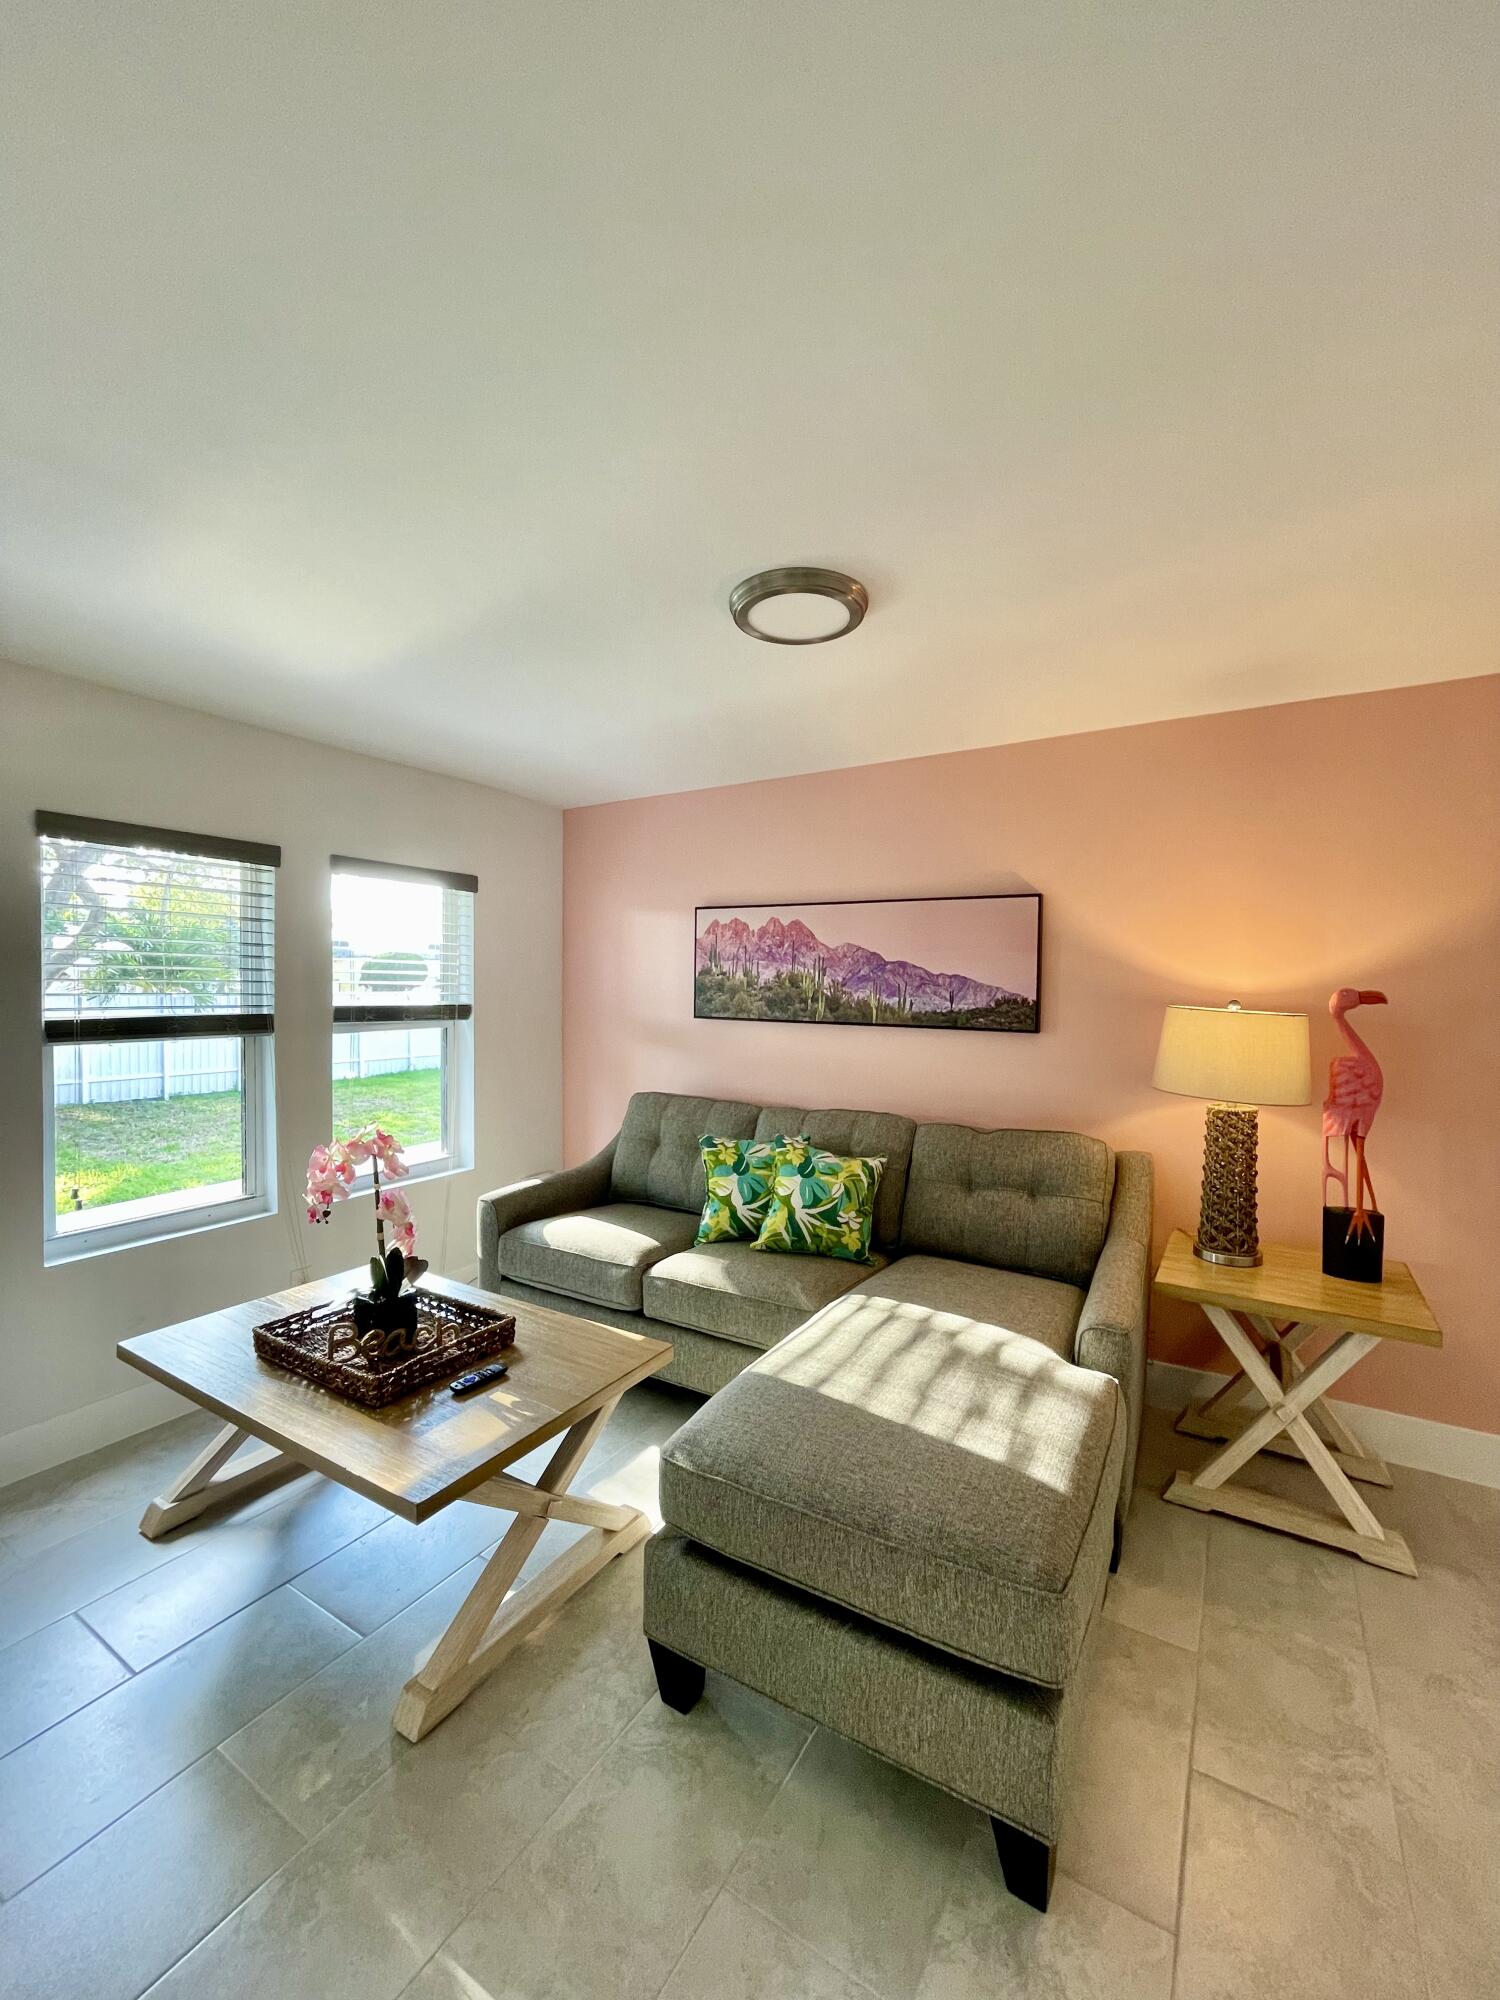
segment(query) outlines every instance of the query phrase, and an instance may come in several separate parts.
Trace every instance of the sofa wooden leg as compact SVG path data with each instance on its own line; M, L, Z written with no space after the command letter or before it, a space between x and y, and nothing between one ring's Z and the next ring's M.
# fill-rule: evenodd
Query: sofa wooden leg
M1123 1546L1123 1522L1117 1514L1113 1530L1112 1551L1109 1566L1110 1574L1118 1572L1121 1559Z
M648 1639L648 1645L662 1703L684 1715L692 1709L702 1694L705 1686L706 1672L703 1666Z
M1040 1911L1047 1911L1055 1872L1056 1848L992 1816L991 1823L1001 1868L1007 1888L1015 1897Z

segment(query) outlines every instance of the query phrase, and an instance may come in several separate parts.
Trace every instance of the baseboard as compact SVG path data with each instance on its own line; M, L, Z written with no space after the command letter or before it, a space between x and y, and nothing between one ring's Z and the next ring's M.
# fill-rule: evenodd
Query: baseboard
M1493 1488L1500 1488L1500 1436L1401 1413L1330 1399L1331 1407L1352 1425L1373 1450L1391 1464L1427 1471ZM1154 1407L1175 1409L1212 1392L1225 1380L1222 1374L1154 1360L1148 1362L1147 1401Z
M195 1407L161 1384L149 1382L34 1425L0 1436L0 1488L181 1416Z

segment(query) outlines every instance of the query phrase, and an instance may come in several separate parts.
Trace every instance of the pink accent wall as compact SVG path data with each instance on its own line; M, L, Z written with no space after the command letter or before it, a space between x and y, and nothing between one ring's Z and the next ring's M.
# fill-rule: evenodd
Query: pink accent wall
M1340 983L1383 988L1392 1004L1360 1019L1386 1071L1386 1096L1369 1152L1391 1255L1411 1263L1448 1334L1441 1354L1388 1345L1347 1380L1351 1399L1500 1433L1500 675L1067 737L571 811L565 816L564 1097L567 1158L583 1158L615 1129L629 1092L654 1087L771 1102L887 1108L923 1118L1081 1129L1156 1155L1158 1248L1172 1224L1195 1221L1203 1107L1152 1091L1150 1077L1164 1003L1186 999L1306 1009L1312 1017L1316 1097L1336 1046L1326 998ZM1035 887L1045 894L1041 1035L1029 1037L693 1020L692 963L694 904L972 893ZM1265 1238L1313 1244L1318 1224L1320 1145L1318 1106L1261 1112L1261 1227ZM1153 1353L1210 1366L1218 1346L1196 1312L1167 1304L1154 1315Z

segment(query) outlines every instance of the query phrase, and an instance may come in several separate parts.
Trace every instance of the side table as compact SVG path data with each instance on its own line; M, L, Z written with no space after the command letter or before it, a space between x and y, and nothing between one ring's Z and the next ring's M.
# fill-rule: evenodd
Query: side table
M1199 1303L1239 1366L1220 1389L1184 1410L1176 1426L1184 1434L1228 1441L1193 1477L1179 1472L1162 1495L1171 1503L1226 1515L1343 1549L1374 1565L1414 1577L1418 1572L1405 1538L1380 1523L1353 1482L1390 1487L1391 1473L1325 1399L1335 1383L1385 1339L1438 1348L1442 1331L1406 1265L1388 1260L1382 1284L1368 1285L1327 1278L1317 1250L1263 1245L1263 1263L1250 1269L1216 1265L1196 1257L1186 1231L1174 1230L1154 1279L1158 1292ZM1338 1506L1342 1523L1305 1506L1232 1483L1232 1476L1262 1449L1304 1460ZM1308 1366L1299 1350L1317 1332L1334 1332L1332 1344Z

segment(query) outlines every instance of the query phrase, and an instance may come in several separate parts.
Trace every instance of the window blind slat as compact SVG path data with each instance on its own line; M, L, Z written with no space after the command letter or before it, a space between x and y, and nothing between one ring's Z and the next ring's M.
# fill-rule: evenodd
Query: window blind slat
M150 829L122 828L120 840L43 832L39 840L42 893L43 1017L48 1040L165 1038L216 1033L270 1033L274 1015L274 865L217 853L190 853L149 844L180 837ZM64 816L38 814L38 822L56 826ZM71 821L99 832L111 823Z

